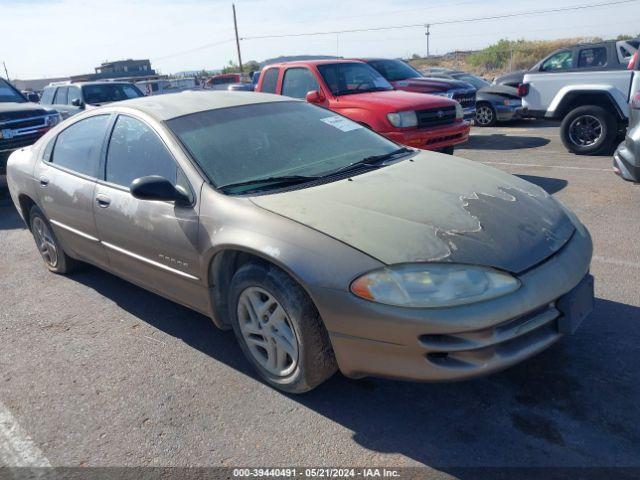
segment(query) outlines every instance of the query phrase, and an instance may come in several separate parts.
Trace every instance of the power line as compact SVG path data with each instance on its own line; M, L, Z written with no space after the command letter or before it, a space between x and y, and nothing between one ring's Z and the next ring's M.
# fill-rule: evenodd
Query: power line
M159 57L151 58L152 61L157 61L184 55L186 54L193 53L199 51L235 41L234 39L228 39L220 41L213 43L207 44L187 50L174 53Z
M570 11L583 9L592 8L637 2L639 0L618 0L591 4L585 4L549 9L544 9L513 13L463 19L446 20L437 22L432 21L428 22L431 26L438 25L444 25L501 19L523 16L538 15ZM298 37L352 33L411 28L424 28L426 21L419 24L411 24L387 26L340 30L317 32L304 32L288 34L258 35L243 37L240 40L248 40L291 37Z

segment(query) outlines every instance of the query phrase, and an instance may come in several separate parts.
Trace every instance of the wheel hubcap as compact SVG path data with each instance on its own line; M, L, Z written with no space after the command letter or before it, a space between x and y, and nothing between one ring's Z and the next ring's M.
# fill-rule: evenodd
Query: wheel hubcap
M569 129L569 136L572 143L579 146L590 146L596 144L603 134L603 128L599 119L591 115L584 115L579 117L578 117L571 122Z
M37 217L33 220L32 228L34 237L38 248L42 257L47 264L52 267L56 267L58 262L58 249L54 239L49 229L44 221L41 218Z
M479 124L484 125L489 124L492 120L493 116L493 112L489 107L485 106L477 107L476 114L476 120Z
M298 359L298 341L287 313L273 295L260 287L249 287L241 293L238 301L237 312L240 330L243 338L253 357L263 368L273 375L283 377L293 372L297 365Z

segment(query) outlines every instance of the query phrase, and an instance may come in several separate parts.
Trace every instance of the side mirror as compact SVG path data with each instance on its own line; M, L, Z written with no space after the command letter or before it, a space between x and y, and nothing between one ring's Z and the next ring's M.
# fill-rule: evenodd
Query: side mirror
M189 197L182 187L177 187L164 177L154 175L137 178L131 183L130 190L131 195L135 198L143 200L158 201L170 201L185 204L191 203Z
M77 99L73 99L71 105L77 107L82 107L84 106L81 100L76 98Z
M40 101L40 98L38 94L34 92L29 92L27 95L27 97L30 102L37 103Z
M325 102L326 98L322 91L318 90L315 90L307 92L306 97L306 101L310 103L319 104Z

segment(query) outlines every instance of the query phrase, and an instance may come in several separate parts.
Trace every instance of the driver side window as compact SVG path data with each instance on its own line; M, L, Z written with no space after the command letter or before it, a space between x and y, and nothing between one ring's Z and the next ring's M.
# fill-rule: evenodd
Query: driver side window
M546 60L543 63L540 70L543 71L554 71L571 69L573 66L572 58L573 56L571 51L563 51L557 53Z
M306 68L291 68L286 70L283 81L282 90L282 95L302 99L306 98L306 95L309 91L320 90L316 79L310 71Z
M110 140L107 154L106 167L106 181L128 188L134 179L151 175L158 175L168 179L173 185L180 185L186 188L186 182L173 157L157 134L148 126L140 120L121 114L117 119Z

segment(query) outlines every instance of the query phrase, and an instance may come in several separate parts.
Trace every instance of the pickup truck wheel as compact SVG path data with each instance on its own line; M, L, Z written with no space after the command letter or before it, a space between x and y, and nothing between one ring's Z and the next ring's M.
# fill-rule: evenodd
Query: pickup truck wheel
M476 106L475 124L480 127L487 127L494 126L497 120L496 117L496 113L494 109L490 104L486 103L481 103Z
M566 115L561 125L561 139L566 148L573 153L585 155L596 155L609 152L614 144L617 133L617 122L614 116L602 107L594 105L577 107Z
M277 267L258 263L250 263L241 267L233 276L229 292L229 308L233 330L244 354L264 380L277 389L292 393L302 393L312 389L332 376L337 371L337 365L326 329L314 304L297 282Z
M56 237L48 221L42 212L38 207L35 206L30 209L30 221L31 231L40 254L47 268L52 272L62 274L70 273L77 268L79 262L66 254Z

